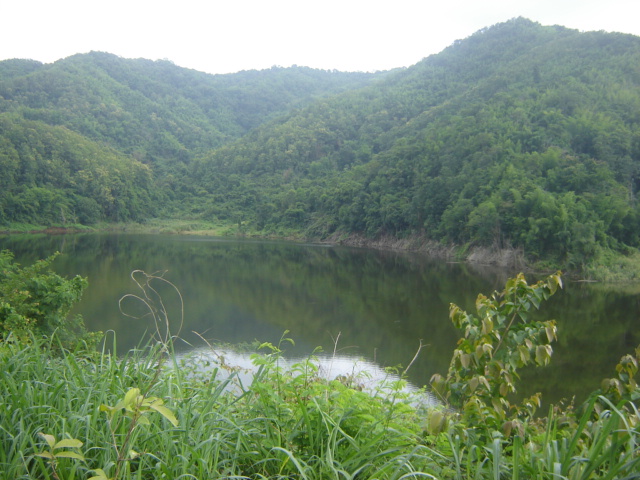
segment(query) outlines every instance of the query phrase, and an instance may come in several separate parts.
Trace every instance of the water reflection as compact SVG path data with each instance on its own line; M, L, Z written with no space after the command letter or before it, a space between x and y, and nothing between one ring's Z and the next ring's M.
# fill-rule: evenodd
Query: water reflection
M332 352L338 335L337 355L365 360L379 367L408 365L422 341L426 346L409 372L409 379L417 386L427 385L433 373L445 373L459 335L447 317L450 301L473 313L477 293L489 294L502 287L509 272L431 261L419 255L288 243L155 235L80 235L58 236L13 236L0 238L0 248L10 248L24 265L59 250L65 253L54 262L54 269L63 274L88 276L90 285L77 309L92 330L115 330L119 347L129 350L156 328L147 316L135 321L121 313L118 302L125 294L140 293L129 275L134 269L160 273L179 288L184 300L185 323L180 334L186 347L204 345L200 336L213 343L237 344L254 340L277 343L286 329L297 344L289 352L290 356L306 356L318 346ZM601 378L614 375L614 367L621 356L640 342L637 293L593 285L568 283L565 289L552 298L538 315L557 319L559 332L551 367L522 372L521 393L528 396L540 390L548 401L575 395L580 399L599 386ZM169 289L161 292L174 326L180 315L175 293ZM135 312L136 306L125 302L126 313Z

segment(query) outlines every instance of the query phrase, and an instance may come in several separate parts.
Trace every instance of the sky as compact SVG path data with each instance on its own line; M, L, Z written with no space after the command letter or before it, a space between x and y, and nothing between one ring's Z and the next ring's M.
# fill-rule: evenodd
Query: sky
M634 0L253 0L0 0L0 59L26 58L48 63L76 54L94 50L112 53L125 58L167 59L179 66L215 74L293 65L348 71L376 71L412 65L483 28L521 16L545 25L559 25L584 31L599 30L640 35L640 0Z

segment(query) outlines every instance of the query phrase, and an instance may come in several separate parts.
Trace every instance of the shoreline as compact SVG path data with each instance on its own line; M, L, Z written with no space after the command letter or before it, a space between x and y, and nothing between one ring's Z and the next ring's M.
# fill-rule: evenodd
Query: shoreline
M548 274L556 271L560 268L548 264L531 262L527 259L522 249L512 248L502 248L445 244L428 239L422 235L414 235L403 238L399 238L387 235L372 239L359 234L334 233L324 238L306 237L297 232L283 233L279 235L258 233L238 224L206 222L199 220L153 219L143 223L125 223L117 224L103 223L92 226L73 225L69 226L54 225L50 226L22 225L0 229L0 235L40 234L49 235L58 235L88 233L136 233L178 235L201 235L199 236L273 240L312 243L418 254L448 262L464 263L474 266L484 266L502 269L509 273ZM580 271L566 268L562 272L563 276L574 281L606 283L640 283L640 252L633 252L628 255L614 252L604 252L598 263L584 265Z
M370 239L360 235L348 235L341 237L329 237L329 243L339 245L416 253L426 255L432 258L453 262L492 266L509 269L531 270L523 254L522 250L513 248L499 249L484 247L471 247L467 249L456 245L445 245L421 236L411 236L403 239L387 236L374 239Z

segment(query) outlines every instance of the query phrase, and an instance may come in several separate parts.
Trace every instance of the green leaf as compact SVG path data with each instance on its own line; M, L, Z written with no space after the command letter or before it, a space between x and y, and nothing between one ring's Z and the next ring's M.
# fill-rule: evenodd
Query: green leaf
M549 363L552 351L550 345L538 345L536 348L536 363L539 365L545 365Z
M486 318L482 320L482 334L484 335L488 334L492 332L494 327L493 321L489 318Z
M488 391L492 390L491 389L490 385L485 376L480 376L479 378L478 376L478 381L483 385L484 385L487 390Z
M468 380L468 385L471 393L473 393L477 388L479 384L479 381L477 377L472 377L472 378Z
M49 452L40 452L33 455L36 455L34 456L50 459L48 460L52 460L55 458L54 455Z
M460 361L463 368L468 368L470 364L472 358L470 354L461 354L460 357Z
M556 328L553 326L546 326L545 329L548 341L551 342L555 339L556 339Z
M147 426L150 425L150 421L144 416L140 415L137 420L139 424Z
M531 359L530 352L528 348L523 345L520 345L517 347L521 362L525 365L529 363Z
M63 439L55 444L54 449L65 448L80 448L83 444L84 443L79 440L75 439Z
M106 412L111 417L113 417L116 412L122 408L123 407L118 408L103 404L101 404L99 408L100 413L101 412Z
M47 434L39 433L40 436L45 439L45 440L51 449L53 449L56 443L56 440L54 436L49 434Z
M110 480L102 469L96 469L92 471L97 475L92 476L87 480Z
M428 420L428 432L433 435L439 434L442 430L444 426L445 422L445 414L440 410L434 409L429 413Z
M80 454L75 452L67 451L63 451L55 454L56 459L57 458L71 458L83 461L85 460L83 456L83 455Z
M502 397L506 397L509 391L508 385L505 383L501 383L499 389L500 394Z
M140 389L138 388L131 388L125 395L123 402L125 408L129 408L132 403L140 396Z
M174 427L178 427L178 421L173 412L166 407L163 406L162 400L158 400L157 402L153 402L149 407L164 416L168 421L172 423Z

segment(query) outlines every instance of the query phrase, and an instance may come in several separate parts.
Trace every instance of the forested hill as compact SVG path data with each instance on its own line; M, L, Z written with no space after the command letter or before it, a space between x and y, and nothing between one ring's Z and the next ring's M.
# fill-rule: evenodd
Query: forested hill
M230 140L237 138L267 120L319 97L345 89L360 87L374 78L376 74L332 72L301 67L282 68L276 67L261 71L247 71L226 75L211 75L179 67L168 61L131 60L100 52L76 55L47 65L27 60L12 60L0 62L0 111L15 111L27 119L41 121L50 125L62 125L93 140L101 141L144 160L164 159L185 161L195 153L218 147Z
M168 61L132 60L105 53L78 54L51 64L16 59L0 62L0 169L2 173L0 197L0 225L10 222L59 223L64 220L91 223L100 220L140 220L158 213L177 183L185 181L185 167L194 156L236 139L263 122L322 97L348 89L358 88L385 74L356 73L316 70L304 67L274 68L261 71L246 71L225 75L211 75L179 67ZM92 192L81 186L86 183L79 175L91 175ZM146 183L150 171L156 184ZM77 166L78 158L91 165ZM124 196L123 191L137 193Z
M640 233L637 196L640 168L640 38L621 34L577 31L559 27L545 27L525 19L516 19L483 30L410 68L390 74L377 84L320 101L301 111L257 129L238 142L214 151L193 164L198 199L208 198L210 215L233 215L267 231L283 232L287 229L305 229L309 236L325 236L338 232L400 237L415 234L450 244L522 248L530 258L548 259L557 264L576 266L593 261L605 251L638 247Z
M141 195L138 199L126 197L107 185L113 203L122 205L120 220L163 213L152 207L160 205L175 214L240 223L247 229L264 234L302 234L315 238L338 234L405 237L413 234L448 244L522 248L528 256L574 267L595 261L606 251L625 252L640 245L640 222L637 193L640 182L640 37L548 27L520 18L486 28L411 67L377 74L352 74L318 71L299 67L214 76L179 68L166 61L127 60L101 53L74 56L48 66L27 60L0 63L0 163L15 169L7 189L0 192L0 222L38 218L39 208L25 208L35 189L55 190L61 198L84 197L97 201L96 216L113 220L115 214L91 193L80 193L74 182L75 167L65 167L72 181L60 185L53 176L25 176L24 164L64 163L74 148L61 148L74 135L80 135L95 157L113 159L101 163L105 179L123 171L123 157L136 175L125 174L123 191ZM75 200L61 208L73 217ZM131 202L138 202L135 208L123 209Z

